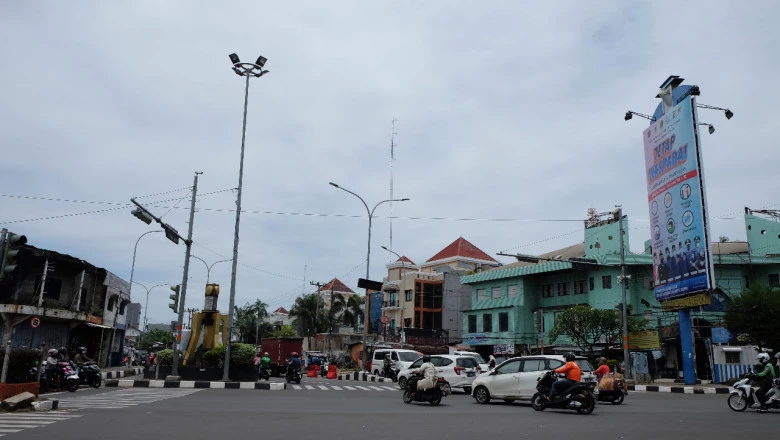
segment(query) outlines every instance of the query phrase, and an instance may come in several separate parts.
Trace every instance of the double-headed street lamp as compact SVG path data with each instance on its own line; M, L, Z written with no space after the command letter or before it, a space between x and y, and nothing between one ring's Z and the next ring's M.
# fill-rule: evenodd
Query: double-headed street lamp
M210 272L214 265L218 264L218 263L231 261L230 259L226 259L217 261L213 263L210 265L204 260L199 257L192 255L191 254L191 258L194 258L202 262L203 262L207 269L207 278L206 282L207 286L209 284L210 276Z
M233 66L232 70L238 75L246 78L245 87L245 95L239 171L239 179L237 191L236 210L236 218L235 222L231 280L229 299L228 322L228 342L225 352L225 359L223 373L223 381L229 381L229 361L231 353L231 344L233 323L238 255L239 231L241 208L243 169L245 145L245 140L248 100L249 77L254 77L258 78L270 72L262 69L268 59L260 55L254 63L241 62L238 56L234 53L229 55L229 57Z
M355 193L332 182L329 182L330 185L351 194L359 199L363 204L366 209L369 221L368 226L367 259L366 257L366 280L370 280L370 265L371 233L372 219L375 209L380 205L387 202L392 202L397 201L399 202L411 200L408 198L383 200L379 202L371 209L369 209L367 204L362 197ZM363 339L363 366L365 370L368 361L367 354L367 343L368 327L370 323L370 296L367 287L366 289L366 296Z
M147 328L147 315L149 295L154 288L163 286L166 284L160 284L147 288L144 284L137 282L131 282L137 284L142 287L146 290L146 300L144 308L143 331L145 335ZM160 232L158 231L151 231L154 232Z
M134 249L131 270L130 278L128 295L132 298L131 294L132 290L133 279L134 273L134 267L136 258L137 248L140 241L143 237L149 234L159 232L164 232L161 230L153 230L144 233L139 236L135 244ZM147 301L148 299L148 293L147 295Z

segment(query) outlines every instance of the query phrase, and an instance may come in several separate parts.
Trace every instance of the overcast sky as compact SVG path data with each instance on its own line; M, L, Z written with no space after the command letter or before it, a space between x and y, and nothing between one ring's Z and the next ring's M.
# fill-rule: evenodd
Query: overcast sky
M236 305L261 299L271 308L290 307L297 295L313 291L310 281L326 282L336 276L357 292L357 279L365 276L368 217L359 199L327 184L332 181L362 196L370 207L389 197L392 172L395 197L412 200L376 208L372 230L370 278L380 280L386 273L392 221L392 248L420 265L460 236L506 264L512 259L494 255L501 251L538 254L581 242L587 208L606 211L621 203L629 219L631 251L640 252L649 234L641 118L623 121L626 109L653 114L658 86L673 73L702 88L699 102L732 109L735 118L727 121L722 112L700 109L700 120L716 125L716 134L703 136L704 168L713 235L744 241L743 208L780 208L776 177L780 154L777 144L779 3L767 1L647 2L516 2L358 1L266 2L144 1L126 2L4 2L0 8L0 81L3 87L0 102L0 226L27 235L30 245L76 256L129 280L136 238L153 228L130 216L129 198L137 197L185 236L193 172L201 171L192 253L210 263L232 257L240 149L244 82L231 71L228 54L235 52L248 62L265 55L270 74L250 81ZM148 286L166 284L150 293L149 323L172 321L167 286L181 283L185 246L169 243L162 234L148 234L139 244L134 279ZM187 307L203 308L204 263L192 259ZM214 265L210 279L221 284L220 310L227 311L231 264ZM396 118L395 161L390 165L392 119ZM132 301L145 302L145 290L135 286Z

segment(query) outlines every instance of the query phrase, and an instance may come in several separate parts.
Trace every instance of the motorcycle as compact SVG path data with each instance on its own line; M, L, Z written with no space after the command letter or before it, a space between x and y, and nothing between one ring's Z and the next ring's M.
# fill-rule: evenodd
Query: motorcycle
M296 368L288 367L286 375L286 382L289 383L294 382L298 384L302 383L301 382L302 376L301 370L300 368Z
M258 381L264 379L267 381L271 380L270 379L270 375L269 373L268 368L266 368L261 366L259 369L258 377Z
M450 395L452 391L449 383L443 378L439 376L436 386L432 388L424 390L418 390L412 391L413 386L411 382L407 387L403 394L403 402L408 404L414 401L417 402L428 402L431 406L436 406L440 404L443 397ZM420 376L414 376L419 380ZM414 388L416 388L416 382Z
M619 405L623 403L625 396L623 389L623 379L614 379L614 385L612 390L598 389L598 393L596 395L597 401L602 402L606 402L611 403L614 405Z
M40 388L41 392L46 392L52 389L63 389L73 393L79 388L80 380L79 376L71 368L69 362L59 362L54 368L47 368L46 362L41 365Z
M578 382L566 389L552 401L547 400L545 396L549 395L553 383L559 379L554 370L550 370L539 379L536 387L537 391L532 398L532 408L537 411L542 411L548 408L568 409L575 410L580 414L588 415L592 413L595 407L596 399L593 390L596 384L595 382Z
M756 377L753 370L740 376L741 380L737 381L733 386L734 391L730 393L727 401L728 407L734 411L740 412L758 403L757 397L754 398L755 392L752 385ZM773 386L767 393L766 407L770 409L780 409L780 379L774 379Z
M94 388L99 388L102 384L102 378L100 373L100 369L94 361L85 362L81 367L77 367L73 361L71 361L70 366L73 371L78 371L79 382L82 384L88 385Z
M398 370L397 368L394 364L389 366L385 366L384 365L382 374L385 378L389 378L394 382L398 381L397 380Z

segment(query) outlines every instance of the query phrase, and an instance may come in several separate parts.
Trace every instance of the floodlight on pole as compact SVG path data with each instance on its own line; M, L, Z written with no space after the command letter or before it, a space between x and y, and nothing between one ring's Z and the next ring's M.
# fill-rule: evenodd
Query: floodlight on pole
M713 106L702 104L697 103L696 105L699 109L700 108L710 109L723 111L727 119L731 119L733 117L733 113L730 109Z
M707 126L709 134L713 134L715 131L715 129L713 125L708 123L699 123L699 125L703 126Z
M257 57L257 63L241 63L237 54L233 53L228 56L233 66L232 70L238 75L246 78L245 85L245 95L243 113L243 121L241 141L239 173L236 204L236 214L234 234L231 279L229 299L228 320L228 327L222 331L227 331L228 337L228 342L225 351L225 359L230 359L231 353L234 308L235 302L238 255L239 233L242 193L243 171L245 147L246 128L248 100L249 77L255 77L259 78L270 71L262 69L267 60L264 56ZM223 380L229 380L229 370L230 362L224 362L223 373Z
M631 120L633 115L634 115L647 119L651 121L655 121L655 118L649 115L643 114L644 113L635 112L630 110L625 113L624 118L625 121Z

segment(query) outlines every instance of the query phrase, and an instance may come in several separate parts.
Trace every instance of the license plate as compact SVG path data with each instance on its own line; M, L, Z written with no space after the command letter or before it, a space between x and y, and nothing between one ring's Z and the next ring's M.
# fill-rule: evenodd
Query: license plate
M473 377L477 374L474 372L467 372L467 377Z

